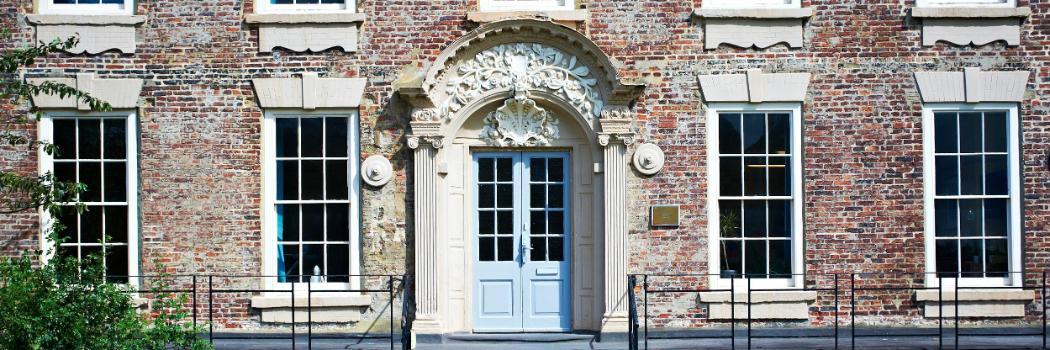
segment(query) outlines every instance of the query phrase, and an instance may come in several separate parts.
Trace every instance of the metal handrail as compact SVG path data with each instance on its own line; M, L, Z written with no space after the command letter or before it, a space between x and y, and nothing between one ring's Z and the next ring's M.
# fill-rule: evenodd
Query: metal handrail
M414 294L412 287L414 283L410 282L407 274L402 281L402 308L401 331L401 342L403 350L409 350L413 348L412 339L412 325L415 312Z
M628 302L629 306L628 315L628 350L638 350L638 334L639 326L635 296L635 291L637 283L637 276L629 275L628 278Z

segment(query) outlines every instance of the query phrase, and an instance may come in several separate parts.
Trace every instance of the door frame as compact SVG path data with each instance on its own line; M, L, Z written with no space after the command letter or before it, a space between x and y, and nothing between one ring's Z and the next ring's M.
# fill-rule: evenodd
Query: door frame
M471 188L469 192L471 227L468 238L471 252L471 263L468 283L471 289L472 296L468 315L472 321L471 331L477 333L519 333L542 332L573 332L576 310L574 305L575 251L574 207L575 201L574 166L571 148L532 149L520 148L499 149L471 147L467 150L470 169L468 183ZM520 260L514 259L518 264L518 289L519 299L515 303L523 323L520 329L497 329L479 330L475 320L481 298L478 292L478 279L479 247L477 243L479 225L478 204L478 158L486 156L506 156L513 159L514 189L519 194L514 211L514 223L516 230L513 247ZM567 285L559 292L559 297L565 304L562 308L565 327L528 329L524 327L525 308L526 302L524 265L525 253L520 248L522 239L528 238L522 228L526 225L525 214L530 211L528 191L527 187L530 183L527 156L531 155L558 156L564 158L564 221L563 248L564 268L558 267L567 275L560 277Z

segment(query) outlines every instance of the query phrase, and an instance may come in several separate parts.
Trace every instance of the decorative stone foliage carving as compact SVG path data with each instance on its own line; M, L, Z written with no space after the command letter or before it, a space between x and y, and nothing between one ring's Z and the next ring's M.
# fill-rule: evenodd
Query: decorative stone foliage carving
M483 51L460 66L457 71L458 76L448 80L448 97L439 109L444 118L451 118L456 112L487 91L504 88L512 88L518 91L524 90L544 90L562 97L583 115L597 117L602 109L603 101L597 89L597 81L591 74L590 69L575 57L550 46L539 44L516 43L499 45Z
M501 108L488 114L484 120L485 126L481 136L487 143L494 146L507 147L548 146L559 137L558 120L546 110L536 105L535 101L519 93L516 97L506 100Z
M374 155L369 157L363 162L361 167L364 181L368 185L376 187L381 187L390 181L393 176L393 169L389 160L381 155Z
M645 175L653 175L659 172L664 165L665 157L664 153L660 147L655 144L649 143L640 144L635 151L633 158L633 164L637 171Z

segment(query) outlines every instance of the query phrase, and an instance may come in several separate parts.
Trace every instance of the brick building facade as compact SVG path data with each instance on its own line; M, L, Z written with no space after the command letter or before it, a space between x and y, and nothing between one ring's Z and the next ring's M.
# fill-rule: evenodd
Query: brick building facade
M485 308L518 314L537 293L551 293L560 306L492 330L623 330L625 273L710 274L676 281L714 288L728 282L726 271L754 274L765 288L795 288L763 306L800 311L766 318L806 324L826 324L830 299L806 290L830 286L833 273L901 271L917 274L870 276L862 285L937 285L936 272L966 271L963 283L1015 286L1036 282L1050 263L1050 145L1050 108L1042 99L1050 93L1050 3L1029 0L677 1L578 0L576 4L551 1L353 1L313 4L232 0L200 1L148 0L87 4L21 0L0 5L0 22L13 33L4 50L78 32L82 39L75 52L51 56L24 70L28 79L59 79L110 100L115 113L99 114L78 110L76 102L44 97L5 105L5 119L35 103L49 113L43 122L23 125L25 135L61 142L61 136L101 129L101 143L128 142L125 156L78 154L55 159L11 147L0 148L0 166L29 174L94 159L124 164L126 194L89 201L129 215L126 240L112 245L128 263L113 270L154 275L157 261L171 274L279 275L264 279L223 279L223 286L287 286L298 274L338 289L357 284L335 274L412 274L416 287L417 332L440 333L490 329ZM253 328L281 322L289 306L262 294L220 296L224 326ZM658 299L662 325L681 326L716 319L725 294ZM872 324L924 319L914 291L876 294L860 303ZM0 238L5 256L40 247L40 218L35 212L0 216ZM1008 291L973 295L977 306L995 308L1004 317L1037 317L1030 294ZM348 295L328 298L333 321L351 321L383 311L384 299ZM678 205L681 221L673 228L650 225L653 205ZM507 206L480 199L503 185L516 194ZM294 222L327 222L311 240L307 226L285 226ZM522 265L559 278L530 280ZM502 295L496 281L509 272L511 293ZM547 228L545 235L522 233L535 221ZM349 179L345 193L331 182L331 175ZM108 117L127 122L106 135ZM73 171L94 181L92 164ZM382 285L379 278L364 278L364 285ZM500 261L521 262L516 271Z

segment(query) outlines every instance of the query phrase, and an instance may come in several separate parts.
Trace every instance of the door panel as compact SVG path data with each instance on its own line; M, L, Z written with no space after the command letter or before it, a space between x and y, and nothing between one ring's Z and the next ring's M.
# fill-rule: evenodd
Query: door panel
M475 272L474 326L476 331L566 331L571 329L569 250L569 174L567 153L509 152L507 153L475 153Z

